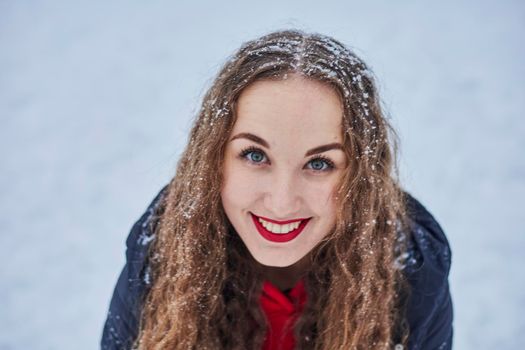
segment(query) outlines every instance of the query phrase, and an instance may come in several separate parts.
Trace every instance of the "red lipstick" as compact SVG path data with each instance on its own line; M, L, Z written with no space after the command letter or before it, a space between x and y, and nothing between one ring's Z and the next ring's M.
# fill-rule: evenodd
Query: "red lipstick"
M262 225L259 221L257 216L251 214L254 224L259 233L266 239L272 242L282 243L287 242L292 240L300 234L308 223L311 218L305 219L299 219L284 221L279 221L268 219L261 217L263 220L274 223L278 224L283 225L287 223L294 222L301 220L299 226L295 229L285 234L276 234L269 231L265 228Z

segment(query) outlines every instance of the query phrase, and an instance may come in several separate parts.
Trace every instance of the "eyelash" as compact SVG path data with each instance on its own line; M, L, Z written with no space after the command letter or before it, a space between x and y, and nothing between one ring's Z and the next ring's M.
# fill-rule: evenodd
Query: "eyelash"
M318 155L311 157L307 163L308 164L314 161L322 161L326 164L326 168L321 170L311 169L313 171L318 173L332 171L335 167L334 162L325 156ZM264 162L254 162L250 160L247 156L251 153L257 152L262 154L266 158L267 158L266 154L261 149L256 147L251 146L242 150L239 155L239 158L252 164L258 166Z

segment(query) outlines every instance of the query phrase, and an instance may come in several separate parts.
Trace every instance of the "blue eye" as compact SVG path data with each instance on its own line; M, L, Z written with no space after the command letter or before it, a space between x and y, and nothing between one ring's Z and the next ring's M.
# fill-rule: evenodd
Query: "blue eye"
M310 164L312 169L315 170L324 170L327 165L323 160L316 159L310 162Z
M316 172L320 172L332 170L334 167L334 165L332 161L324 157L317 157L308 162L308 167Z
M264 159L264 155L260 152L253 151L249 153L247 155L250 160L256 163L262 162Z
M266 159L266 157L264 153L260 150L256 148L251 147L247 149L246 149L241 152L240 157L245 159L253 163L259 164L260 163L264 163Z

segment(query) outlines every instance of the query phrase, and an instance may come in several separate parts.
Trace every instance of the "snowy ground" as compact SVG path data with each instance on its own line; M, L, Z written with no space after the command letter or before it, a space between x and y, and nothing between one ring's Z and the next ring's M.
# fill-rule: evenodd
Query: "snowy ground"
M519 1L321 1L261 1L249 6L247 1L194 1L191 6L162 1L132 1L48 2L3 0L0 4L0 145L2 161L0 175L0 241L4 262L0 270L0 349L96 349L112 290L124 261L124 241L131 226L155 194L170 179L202 94L221 63L244 41L272 30L292 27L329 34L352 46L375 69L387 107L402 138L402 172L405 186L429 208L444 227L453 248L453 266L450 278L455 308L455 349L521 349L525 340L525 253L524 207L521 201L525 196L525 64L525 4Z

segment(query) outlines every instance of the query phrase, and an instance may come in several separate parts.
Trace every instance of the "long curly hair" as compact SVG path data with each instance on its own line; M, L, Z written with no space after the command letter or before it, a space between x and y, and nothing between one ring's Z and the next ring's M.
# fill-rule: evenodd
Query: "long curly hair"
M335 228L312 252L312 269L304 276L308 302L293 328L297 349L391 349L398 343L407 345L408 329L403 311L403 295L408 285L399 266L405 247L398 235L405 225L406 210L403 193L399 185L396 157L398 140L382 110L373 75L364 62L341 43L327 36L289 30L274 32L244 44L225 64L204 97L202 105L194 123L187 146L178 163L176 174L169 185L158 215L154 241L150 247L149 261L153 283L145 295L135 349L261 349L268 325L259 303L263 282L262 274L226 216L221 203L222 165L226 144L236 119L236 102L241 92L253 82L263 79L281 80L295 74L327 84L338 93L344 105L343 128L345 152L350 162L336 190L337 216Z

